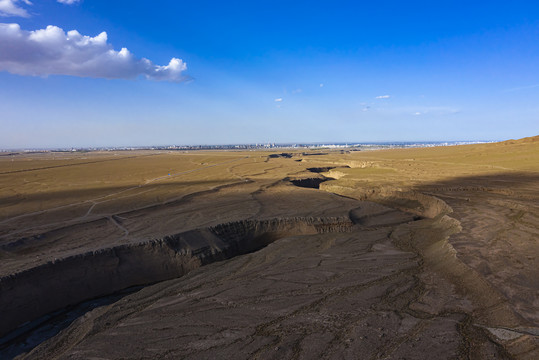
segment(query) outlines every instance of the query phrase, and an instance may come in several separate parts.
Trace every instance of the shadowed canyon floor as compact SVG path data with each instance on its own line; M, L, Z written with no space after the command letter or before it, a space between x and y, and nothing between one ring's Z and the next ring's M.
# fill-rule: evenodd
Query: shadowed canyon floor
M203 359L222 358L245 359L378 359L436 358L441 359L536 359L539 354L539 264L539 141L537 137L495 144L419 149L353 152L295 152L274 154L270 152L150 152L22 154L0 157L0 337L0 357L38 359L138 358Z

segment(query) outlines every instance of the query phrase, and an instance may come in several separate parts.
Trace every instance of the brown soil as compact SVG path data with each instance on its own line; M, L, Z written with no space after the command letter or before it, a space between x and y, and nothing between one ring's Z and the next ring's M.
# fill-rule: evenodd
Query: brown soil
M0 356L35 359L140 358L202 359L209 358L267 359L356 358L464 358L479 359L502 358L535 359L539 353L539 258L539 144L537 137L497 144L368 152L285 153L274 156L268 152L218 152L168 153L144 152L69 154L21 154L0 160L0 333ZM33 330L24 323L92 298L106 296L134 285L147 286L107 305L96 307L33 349L21 345Z

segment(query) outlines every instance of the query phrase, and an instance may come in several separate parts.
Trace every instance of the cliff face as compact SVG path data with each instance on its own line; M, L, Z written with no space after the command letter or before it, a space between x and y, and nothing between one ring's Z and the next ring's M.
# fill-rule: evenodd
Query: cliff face
M129 244L107 248L61 259L38 266L32 269L0 278L0 337L22 324L54 311L89 299L106 295L131 286L148 284L179 277L200 266L258 250L282 237L332 232L346 232L351 230L353 223L347 218L287 218L289 219L249 220L227 223L204 229L190 231L136 244Z

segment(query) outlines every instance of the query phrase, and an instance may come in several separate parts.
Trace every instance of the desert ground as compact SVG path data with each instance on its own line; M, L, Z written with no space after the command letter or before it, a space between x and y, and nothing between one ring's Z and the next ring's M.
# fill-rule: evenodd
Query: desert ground
M34 359L539 359L539 136L496 143L445 147L360 151L321 149L309 151L128 151L1 154L0 163L0 358Z

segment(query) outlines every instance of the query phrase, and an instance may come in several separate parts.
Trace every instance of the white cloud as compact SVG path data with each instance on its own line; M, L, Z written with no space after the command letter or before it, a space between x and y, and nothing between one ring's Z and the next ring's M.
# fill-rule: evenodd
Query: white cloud
M0 0L0 16L8 17L12 16L25 17L30 17L29 13L23 8L18 5L21 1L19 0ZM32 3L28 0L21 0L27 5L32 5Z
M281 102L284 100L281 98L277 98L273 101L277 102Z
M149 79L160 81L182 82L188 78L181 73L186 69L186 64L180 59L172 58L168 65L162 66L156 65L148 59L136 57L125 48L117 52L107 41L107 33L103 32L94 37L82 35L77 30L72 30L66 33L59 27L49 25L46 29L31 31L22 30L18 24L8 24L0 23L0 71L7 71L14 74L36 76L59 75L68 75L82 77L117 79L131 79L142 75Z
M324 85L323 83L319 83L321 84L319 85L321 88L325 86Z
M383 95L379 96L376 96L376 99L386 99L390 98L390 95Z
M415 112L414 115L418 116L423 114L420 112Z
M57 0L57 2L70 5L80 2L80 0Z

